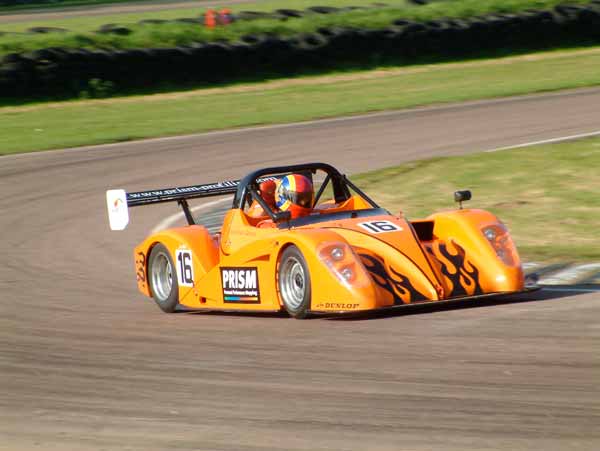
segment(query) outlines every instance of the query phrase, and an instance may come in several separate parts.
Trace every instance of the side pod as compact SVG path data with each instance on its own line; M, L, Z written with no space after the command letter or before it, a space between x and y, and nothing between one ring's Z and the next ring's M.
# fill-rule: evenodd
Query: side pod
M432 262L438 267L442 275L446 298L494 293L521 291L524 287L524 277L519 256L506 228L498 218L487 211L466 209L435 214L426 219L434 222L431 242L423 242Z

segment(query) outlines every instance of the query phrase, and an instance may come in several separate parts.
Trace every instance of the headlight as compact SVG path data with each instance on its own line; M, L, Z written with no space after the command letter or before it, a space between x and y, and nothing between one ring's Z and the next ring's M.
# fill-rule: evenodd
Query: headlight
M331 250L330 254L333 260L336 261L341 261L344 257L344 251L342 247L333 247Z
M506 228L503 224L495 224L483 228L482 233L488 241L501 261L508 266L516 266L519 264L519 260L516 248Z
M340 271L342 275L347 281L351 281L353 278L354 274L352 270L349 267L345 267L347 268L344 268Z
M488 241L492 242L496 239L497 235L495 229L492 227L488 227L483 230L484 235L488 240Z
M341 242L326 242L319 245L317 252L319 259L323 262L342 284L349 288L353 287L356 288L370 283L369 276L357 257L348 244Z

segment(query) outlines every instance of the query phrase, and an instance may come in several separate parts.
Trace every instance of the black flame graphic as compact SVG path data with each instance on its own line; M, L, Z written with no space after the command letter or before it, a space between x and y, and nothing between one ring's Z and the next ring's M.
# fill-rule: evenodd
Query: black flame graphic
M390 266L390 272L387 271L383 260L379 257L366 254L359 254L365 267L376 283L392 295L395 305L403 304L407 301L412 303L429 299L421 293L415 288L407 277L396 271Z
M142 282L146 282L145 268L145 264L146 260L144 253L140 252L138 252L136 257L136 275L137 281Z
M479 270L470 262L466 258L466 252L461 246L454 242L447 243L441 243L434 249L428 248L429 252L435 256L440 263L443 275L452 283L451 297L484 294L480 285L479 278ZM436 251L440 253L443 259L436 255ZM445 261L449 262L446 265Z

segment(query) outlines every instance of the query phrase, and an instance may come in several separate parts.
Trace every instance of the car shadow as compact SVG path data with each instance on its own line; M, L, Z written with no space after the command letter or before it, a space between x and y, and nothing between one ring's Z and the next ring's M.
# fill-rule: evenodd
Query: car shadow
M361 321L379 319L418 314L424 314L463 309L484 308L499 305L529 302L541 302L567 298L582 294L582 292L600 292L600 285L581 287L577 286L562 286L542 287L538 290L529 292L503 295L486 298L472 299L461 299L413 304L386 309L340 315L320 315L314 317L333 321Z
M285 311L272 312L274 311L267 312L245 311L233 311L211 310L181 310L176 313L184 313L190 315L204 315L211 316L234 317L243 317L266 318L282 318L289 317Z
M572 297L583 292L600 292L600 284L580 286L547 286L535 291L523 293L510 294L484 298L458 299L443 301L414 304L364 312L336 314L336 313L312 314L306 319L310 320L349 321L361 321L391 318L401 316L432 313L455 310L491 307L491 306L529 302L542 302ZM202 310L181 310L176 313L186 313L192 315L199 315L235 317L271 318L284 318L293 319L285 311L273 312Z

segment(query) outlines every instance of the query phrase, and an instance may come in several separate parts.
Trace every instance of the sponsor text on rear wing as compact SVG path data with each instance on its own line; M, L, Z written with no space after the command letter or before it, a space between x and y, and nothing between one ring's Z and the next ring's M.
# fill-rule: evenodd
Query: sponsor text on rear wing
M176 201L182 208L189 224L194 224L194 220L188 205L187 200L191 199L234 194L237 190L240 180L232 180L206 184L172 188L152 190L128 193L122 189L114 189L106 191L106 197L109 223L111 230L124 230L127 226L129 222L129 215L128 208L138 206L167 202ZM267 177L256 181L261 182L268 179L275 179L275 177Z

